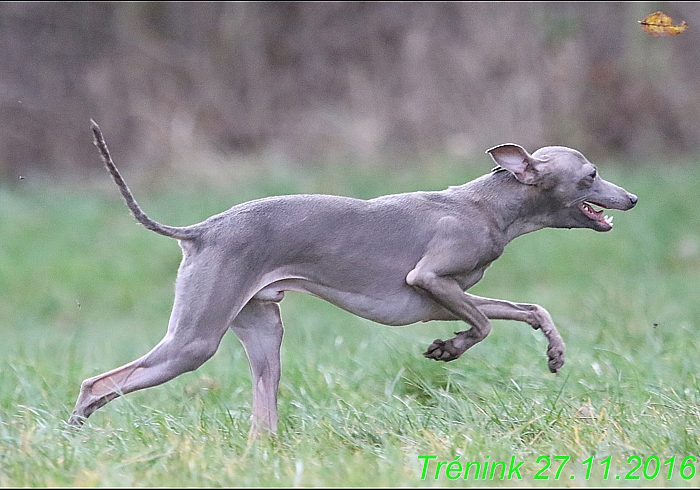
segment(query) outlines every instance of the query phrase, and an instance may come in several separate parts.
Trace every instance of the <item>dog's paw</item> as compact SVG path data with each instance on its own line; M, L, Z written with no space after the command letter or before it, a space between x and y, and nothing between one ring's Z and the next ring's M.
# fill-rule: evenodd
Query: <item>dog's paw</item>
M86 420L86 417L81 416L74 413L75 414L71 414L70 419L66 421L66 425L70 428L74 429L78 429L82 427Z
M557 374L565 362L564 353L564 348L554 347L556 348L549 348L547 353L549 358L548 363L548 367L551 373Z
M438 339L436 339L427 349L423 354L426 358L447 362L457 359L464 352L459 350L455 347L452 339L445 341Z

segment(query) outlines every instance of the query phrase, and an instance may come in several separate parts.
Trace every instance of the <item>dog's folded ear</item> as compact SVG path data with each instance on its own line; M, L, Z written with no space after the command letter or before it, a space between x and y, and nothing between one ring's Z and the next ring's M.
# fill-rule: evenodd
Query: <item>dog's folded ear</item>
M524 184L533 185L538 182L540 174L538 170L538 166L545 162L532 156L522 147L516 144L509 143L496 146L486 151L498 166L509 171L515 176L517 180Z

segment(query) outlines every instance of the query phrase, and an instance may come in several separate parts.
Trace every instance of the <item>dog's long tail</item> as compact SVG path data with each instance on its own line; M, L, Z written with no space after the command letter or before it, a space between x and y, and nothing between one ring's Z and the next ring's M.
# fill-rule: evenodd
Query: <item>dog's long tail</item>
M114 181L118 187L127 205L138 222L148 229L162 235L181 240L189 240L198 236L198 233L190 227L175 227L161 224L148 217L138 204L114 163L111 157L103 137L101 130L94 120L91 120L91 127L94 137L94 143L100 152L103 162L111 174Z

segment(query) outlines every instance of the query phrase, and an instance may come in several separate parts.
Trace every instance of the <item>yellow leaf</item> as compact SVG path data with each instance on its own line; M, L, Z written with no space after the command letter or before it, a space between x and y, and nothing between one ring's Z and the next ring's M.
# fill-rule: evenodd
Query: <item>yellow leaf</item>
M682 33L689 25L684 21L677 25L673 25L673 20L667 15L660 11L659 11L649 15L642 21L638 21L641 25L644 31L655 37L676 35Z

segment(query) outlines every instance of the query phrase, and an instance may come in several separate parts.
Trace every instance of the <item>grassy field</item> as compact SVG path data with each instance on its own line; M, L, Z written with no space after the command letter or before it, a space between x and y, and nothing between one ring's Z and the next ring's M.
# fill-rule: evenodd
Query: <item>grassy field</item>
M607 235L586 230L545 230L516 239L471 292L496 298L539 303L551 312L567 344L567 362L559 376L548 373L543 335L518 322L495 322L491 336L452 364L425 360L420 354L435 337L446 338L461 325L437 322L397 328L381 326L353 316L315 298L290 293L281 306L286 328L283 346L279 437L249 445L250 380L244 351L233 334L227 334L216 356L199 369L163 385L117 399L94 414L79 432L64 426L84 378L112 369L147 352L165 334L180 251L175 242L142 229L132 220L105 172L100 184L81 187L24 181L0 188L0 354L0 486L490 486L699 486L700 477L700 432L699 333L700 319L700 214L697 209L700 169L696 161L679 166L599 164L603 176L640 195L640 204L628 213L615 212L615 229ZM438 189L472 179L490 168L486 159L472 166L438 158L420 167L363 167L335 164L298 172L275 164L220 177L216 185L190 177L160 184L157 192L127 174L143 207L154 218L169 224L191 224L244 200L280 193L323 192L364 197L420 189ZM475 465L464 480L466 462L478 462L498 471L474 478Z

